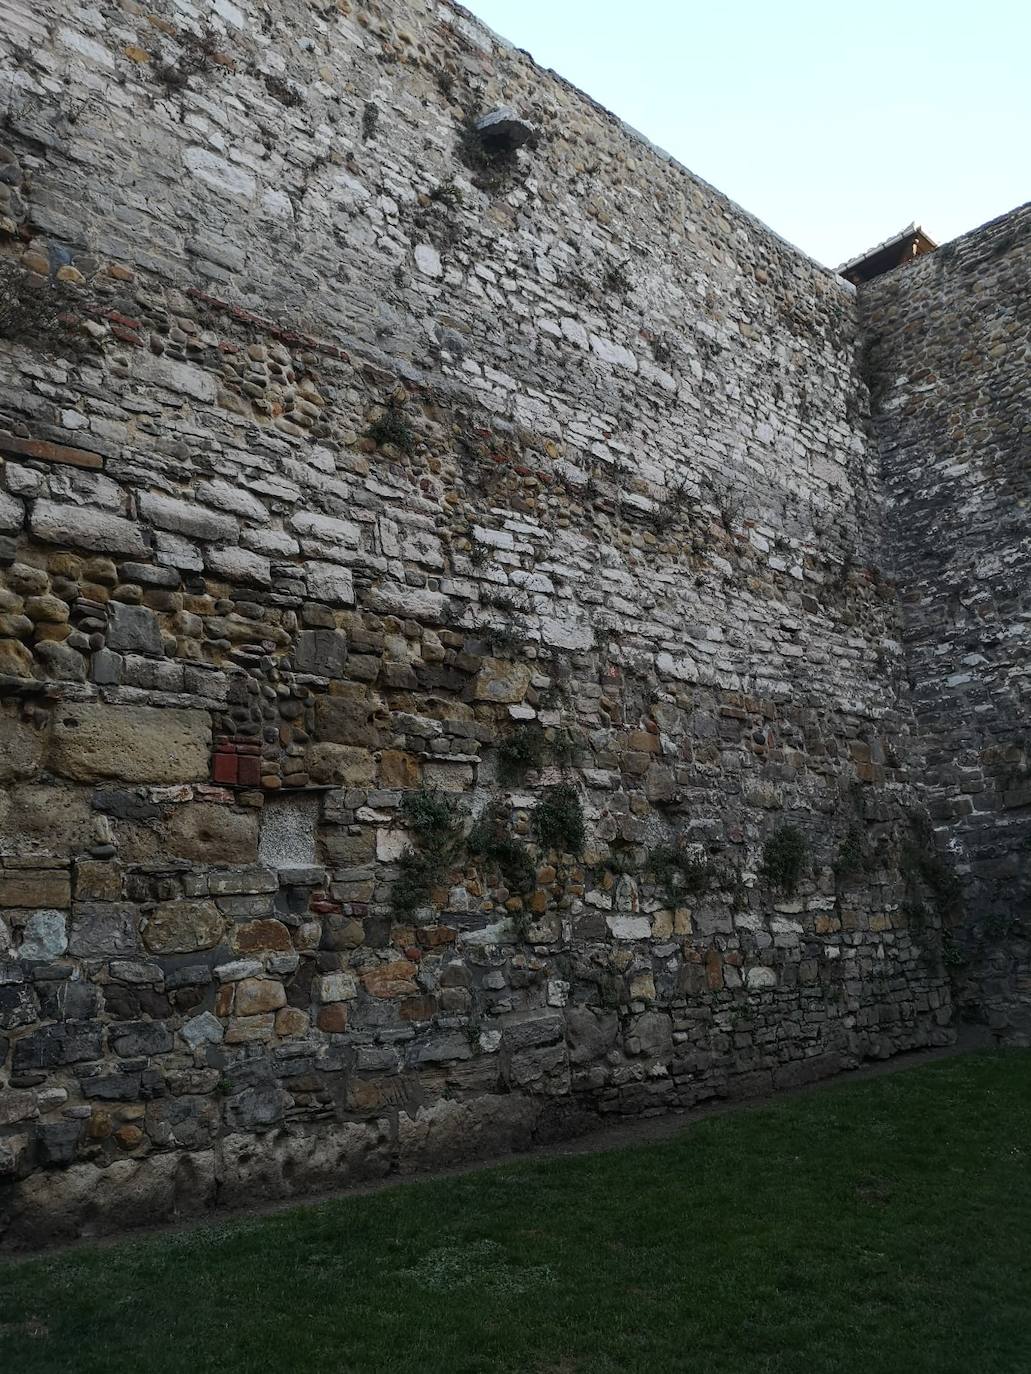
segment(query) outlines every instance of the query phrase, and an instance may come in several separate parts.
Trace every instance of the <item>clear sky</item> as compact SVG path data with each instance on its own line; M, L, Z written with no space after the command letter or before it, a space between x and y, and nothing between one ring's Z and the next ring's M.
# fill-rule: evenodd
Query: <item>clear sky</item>
M941 243L1031 199L1031 0L819 0L463 0L485 23L547 67L552 67L810 255L833 267L916 221Z

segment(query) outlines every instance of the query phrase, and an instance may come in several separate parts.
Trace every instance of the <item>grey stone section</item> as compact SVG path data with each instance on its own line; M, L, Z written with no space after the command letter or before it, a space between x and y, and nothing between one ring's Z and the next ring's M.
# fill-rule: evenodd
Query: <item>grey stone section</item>
M896 575L903 589L907 669L924 752L920 781L940 852L961 878L963 903L952 915L962 1011L1012 1044L1031 1045L1031 783L1026 737L1031 641L1027 588L1031 583L1031 538L1028 531L1029 413L1028 352L1031 347L1031 206L1025 206L862 288L861 307L867 338L865 356L892 515Z

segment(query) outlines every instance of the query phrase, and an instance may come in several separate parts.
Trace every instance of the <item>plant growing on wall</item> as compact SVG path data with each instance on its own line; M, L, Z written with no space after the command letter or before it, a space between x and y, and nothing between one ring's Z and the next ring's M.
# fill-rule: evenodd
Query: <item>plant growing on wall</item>
M500 743L498 750L498 776L505 785L521 782L529 770L540 770L548 753L547 741L543 730L537 722L531 722L518 727Z
M66 283L28 271L11 259L0 259L0 338L24 343L31 346L44 355L65 355L82 353L87 346L87 337L79 330L77 316L82 304L82 294Z
M809 845L804 835L798 827L790 824L783 824L764 842L762 869L763 874L770 884L789 895L795 891L809 863Z
M462 827L447 799L439 793L429 789L405 794L401 806L402 817L415 842L402 853L398 866L398 875L392 887L391 904L396 916L406 917L428 901L434 887L438 886L461 851Z
M869 862L870 857L862 828L858 824L852 823L840 847L833 866L835 874L840 878L851 877L863 871Z
M961 884L954 870L938 852L931 823L924 815L913 814L910 819L911 834L902 844L901 865L909 890L910 905L922 905L920 898L921 888L930 894L935 912L942 922L954 920L961 910Z
M484 859L495 866L509 891L519 895L527 895L534 887L536 871L527 847L511 833L509 810L502 802L496 800L491 802L474 824L467 839L469 854Z
M415 436L407 417L403 403L396 397L392 396L388 400L377 417L370 423L365 432L366 436L374 441L377 446L392 445L407 455L411 455L414 448Z
M697 846L687 844L682 837L677 837L670 843L657 846L649 852L647 865L648 871L656 885L663 892L667 905L675 907L682 904L685 899L699 896L706 891L712 878L712 867Z
M553 849L561 853L580 854L586 841L586 831L583 811L578 792L572 785L563 783L547 789L535 806L532 817L533 830L541 845L547 850Z

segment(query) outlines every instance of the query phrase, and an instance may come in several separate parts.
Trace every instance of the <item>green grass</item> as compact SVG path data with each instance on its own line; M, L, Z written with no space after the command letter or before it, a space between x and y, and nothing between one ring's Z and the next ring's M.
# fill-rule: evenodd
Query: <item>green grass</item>
M669 1371L782 1374L1017 1374L1031 1367L1031 1053L1015 1051L966 1056L696 1123L664 1142L601 1154L523 1162L460 1177L416 1182L370 1195L0 1267L0 1369L16 1372L134 1370L149 1374L319 1371L426 1374L665 1374Z

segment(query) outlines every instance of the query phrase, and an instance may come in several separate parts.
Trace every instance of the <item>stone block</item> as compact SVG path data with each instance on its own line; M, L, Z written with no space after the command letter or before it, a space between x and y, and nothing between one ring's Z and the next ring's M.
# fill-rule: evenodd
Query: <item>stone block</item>
M390 580L368 589L363 595L363 602L369 609L382 614L390 614L440 622L444 619L445 598L442 594L421 588L408 587Z
M0 789L0 853L22 856L31 854L52 855L65 855L83 850L92 843L94 834L94 817L86 793L73 788L39 784L25 784L9 789Z
M100 455L86 450L53 443L43 440L17 437L6 433L0 433L0 452L28 458L40 461L96 470L102 468L103 460Z
M253 863L257 856L259 814L251 810L246 812L236 811L225 805L198 801L173 806L163 827L163 841L170 856L210 865Z
M238 541L239 529L237 520L228 514L209 510L195 501L175 498L157 493L140 493L139 500L141 516L162 530L189 538L232 545Z
M120 654L133 654L161 656L163 652L162 635L155 615L147 607L116 602L110 602L108 608L108 625L106 635L107 649Z
M277 981L257 978L244 978L237 983L234 1007L237 1016L249 1016L275 1011L286 1004L286 995L282 984Z
M69 938L69 952L76 957L101 958L127 954L137 949L135 908L123 903L77 903L73 907Z
M309 595L315 601L332 606L340 605L349 606L354 605L354 590L351 570L332 563L310 560L303 566Z
M353 522L309 511L299 511L290 520L290 527L305 541L315 541L320 547L317 551L332 559L337 548L341 551L357 549L360 541L360 527Z
M375 760L369 750L356 747L323 742L309 746L305 754L306 768L313 782L324 785L369 786L375 781L376 771Z
M50 962L60 957L67 948L67 922L65 912L56 910L36 910L23 927L21 944L18 951L18 957L23 960Z
M530 665L522 661L512 662L495 658L486 658L473 684L473 696L475 700L491 702L498 704L515 704L523 701L530 684L531 672Z
M47 757L48 767L59 775L84 782L114 779L127 783L171 783L206 779L207 775L210 743L210 720L207 712L175 708L163 709L144 706L111 706L100 703L67 703L54 712Z
M302 630L297 636L294 648L294 663L298 671L329 678L341 678L345 676L348 650L346 636L340 631L326 629Z
M72 1064L99 1058L102 1051L103 1027L99 1021L58 1023L30 1033L17 1041L14 1048L14 1073L20 1074Z
M142 1057L166 1053L171 1050L173 1042L172 1032L161 1022L143 1020L111 1024L108 1031L109 1047L113 1053L123 1058Z
M407 1173L422 1169L448 1167L454 1164L529 1149L541 1111L537 1103L517 1093L504 1095L481 1095L466 1103L446 1098L418 1108L411 1115L402 1111L398 1119L398 1158L401 1171Z
M269 559L257 553L238 547L209 547L205 553L205 565L214 573L232 583L240 583L263 587L270 586L272 581L271 566Z
M224 922L214 902L201 900L174 900L157 905L147 916L142 927L143 942L149 951L159 954L176 954L211 948L221 940Z
M138 557L146 556L149 551L141 525L97 507L69 505L41 499L33 504L30 520L30 527L35 537L42 541L101 553L130 555Z
M19 869L10 868L0 871L0 907L13 907L60 908L69 906L71 899L71 887L70 876L67 870Z

